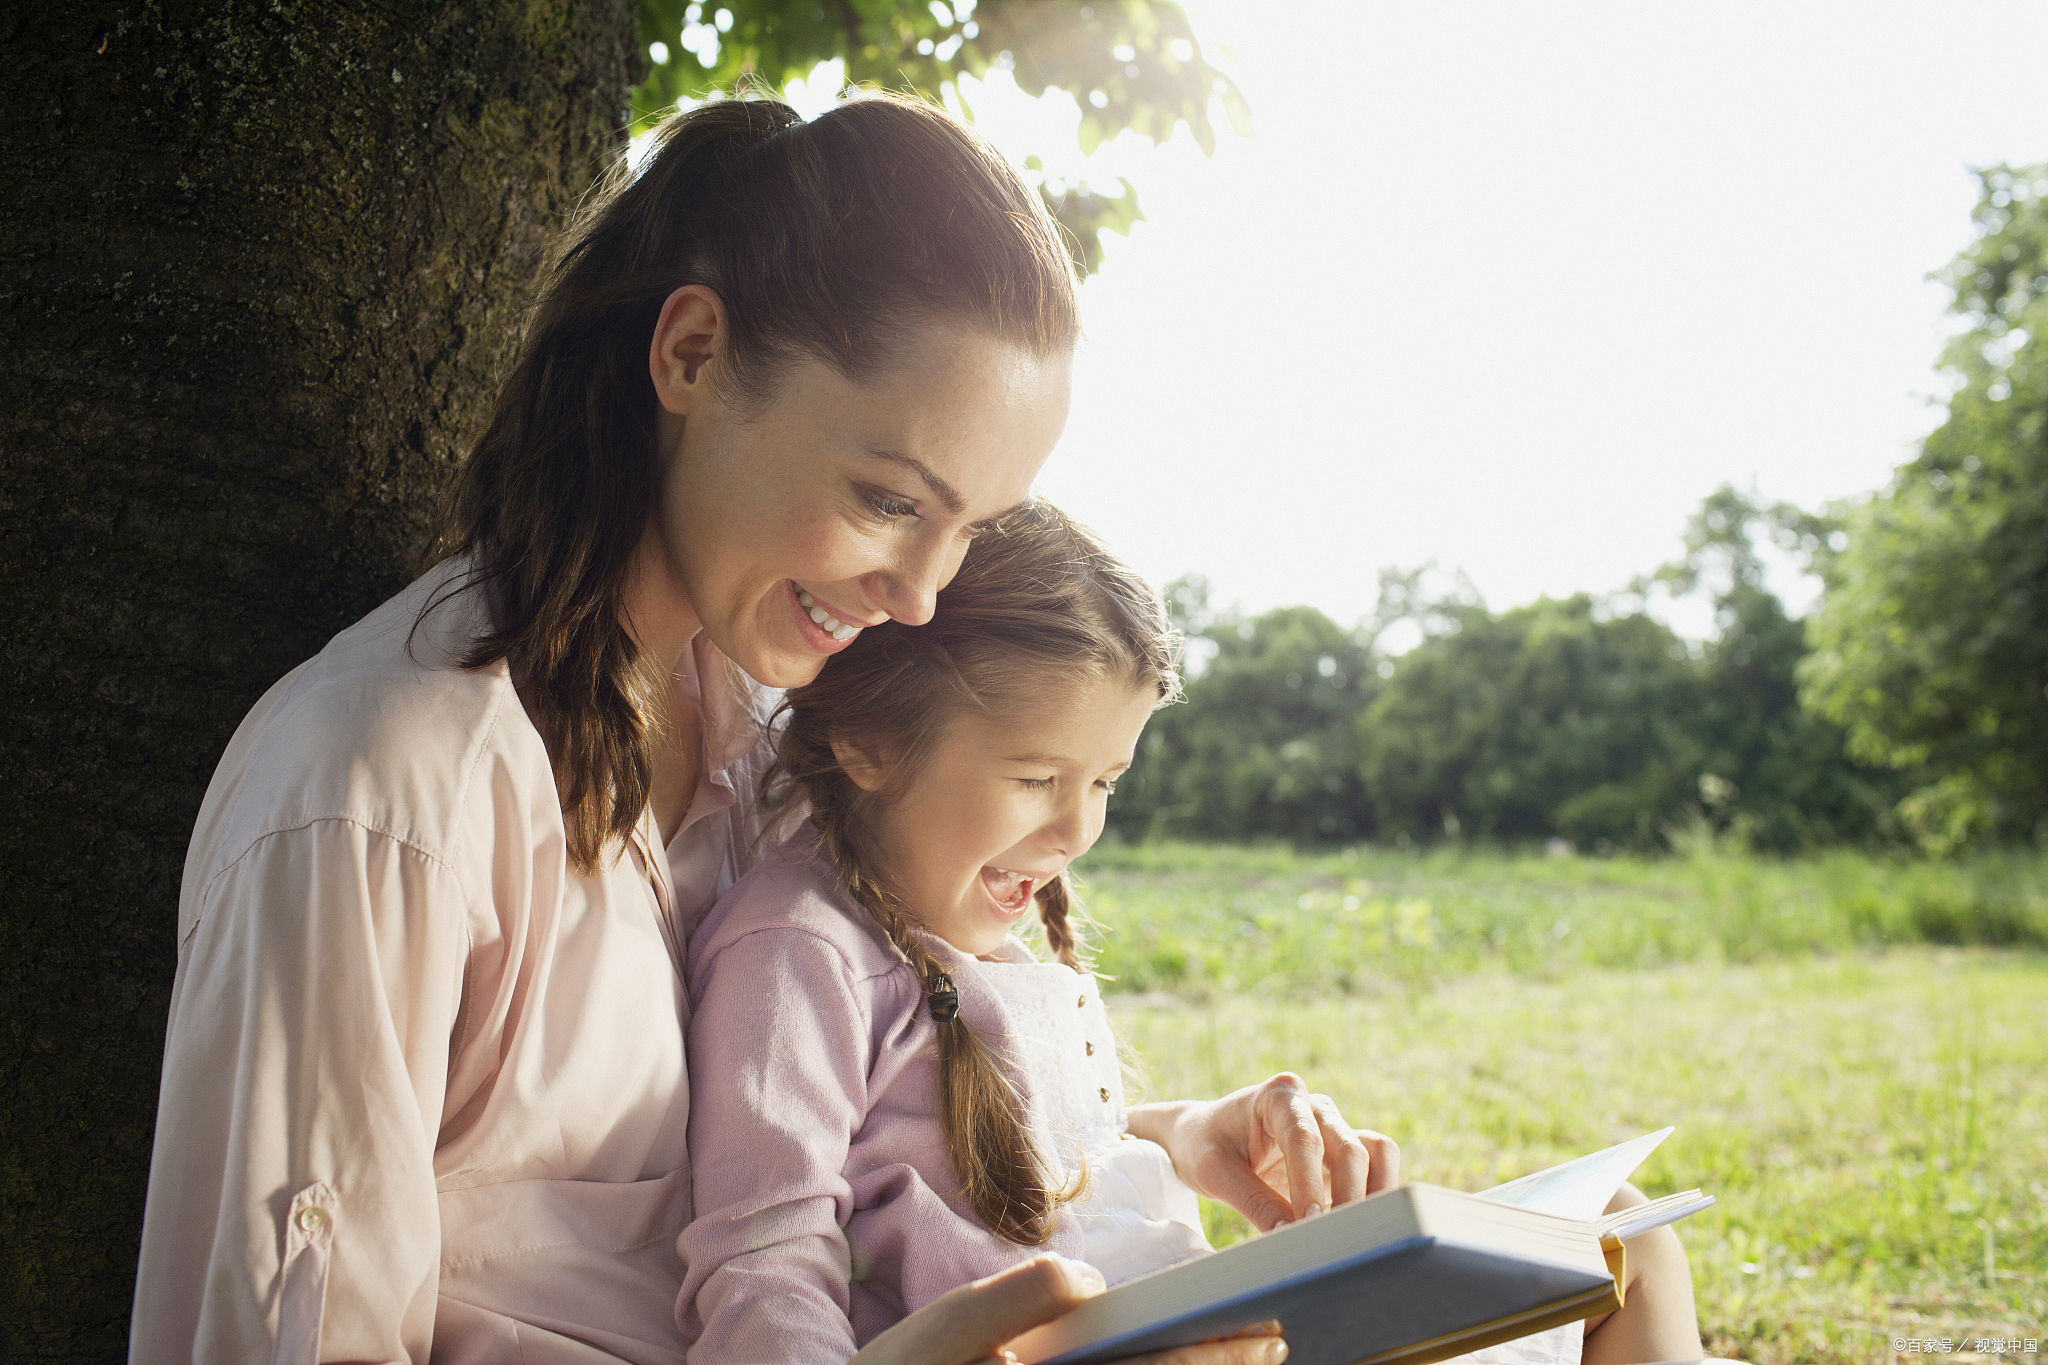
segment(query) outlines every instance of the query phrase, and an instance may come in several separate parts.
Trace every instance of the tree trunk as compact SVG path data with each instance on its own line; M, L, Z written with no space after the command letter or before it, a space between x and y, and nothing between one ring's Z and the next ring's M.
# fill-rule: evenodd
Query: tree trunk
M8 681L0 836L0 1359L84 1361L123 1358L154 1114L183 854L207 780L234 726L266 686L407 580L459 457L480 430L548 239L620 141L626 88L636 69L632 0L176 0L59 4L29 0L0 9L0 333L0 606Z

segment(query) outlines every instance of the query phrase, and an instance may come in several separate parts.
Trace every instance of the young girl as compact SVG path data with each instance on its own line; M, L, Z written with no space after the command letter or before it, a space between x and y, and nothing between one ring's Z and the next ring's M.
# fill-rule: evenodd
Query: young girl
M1127 1134L1116 1045L1075 924L1064 871L1100 834L1108 797L1153 710L1176 696L1178 642L1153 592L1059 512L1038 503L978 539L928 625L869 628L810 684L791 691L767 790L770 810L809 809L809 819L719 902L690 938L691 1161L696 1215L680 1240L687 1273L677 1311L694 1364L837 1361L942 1293L1049 1249L1090 1262L1110 1285L1207 1252L1195 1198L1160 1147ZM1034 909L1055 962L1040 962L1011 933ZM1511 1359L1578 1359L1575 1329L1563 1329L1552 1349Z

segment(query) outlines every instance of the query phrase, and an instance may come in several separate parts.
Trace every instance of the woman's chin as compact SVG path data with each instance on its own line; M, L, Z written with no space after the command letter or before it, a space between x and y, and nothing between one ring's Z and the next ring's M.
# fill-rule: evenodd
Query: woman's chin
M763 686L786 690L804 686L815 680L822 670L827 656L808 650L779 649L775 650L754 650L728 656L750 677Z

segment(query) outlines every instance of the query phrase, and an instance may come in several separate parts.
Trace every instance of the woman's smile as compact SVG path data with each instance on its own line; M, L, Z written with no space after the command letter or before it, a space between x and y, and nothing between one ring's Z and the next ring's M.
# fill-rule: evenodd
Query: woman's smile
M847 647L867 624L842 620L837 612L815 597L794 580L789 580L790 599L793 605L800 635L808 646L822 654L834 654Z

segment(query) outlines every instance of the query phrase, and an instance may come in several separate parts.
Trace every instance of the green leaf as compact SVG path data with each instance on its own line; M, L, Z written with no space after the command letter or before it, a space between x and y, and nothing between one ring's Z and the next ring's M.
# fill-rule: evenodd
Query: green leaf
M780 91L828 61L843 60L848 83L906 90L940 103L949 90L969 119L974 116L960 93L959 79L1007 67L1026 92L1067 91L1082 105L1076 140L1085 154L1128 130L1163 144L1184 124L1206 153L1213 154L1216 138L1209 111L1216 100L1240 135L1251 136L1250 108L1233 82L1208 62L1181 6L1161 0L1102 0L1087 6L1063 0L981 0L966 18L942 19L925 0L725 0L733 19L708 63L681 43L694 7L698 38L721 6L673 0L641 0L638 19L639 52L658 40L671 50L667 64L646 63L644 80L631 95L636 126L663 117L680 100L733 91L751 81ZM1087 270L1099 263L1101 230L1125 232L1137 218L1135 197L1126 189L1124 209L1083 190L1057 197ZM1033 155L1025 165L1042 171L1043 159ZM1090 92L1101 92L1102 107L1089 103Z
M1095 193L1083 182L1055 195L1042 185L1040 191L1049 209L1070 235L1069 246L1078 267L1087 275L1100 268L1104 255L1100 239L1102 231L1113 231L1128 238L1133 224L1145 218L1138 206L1137 191L1128 179L1120 178L1122 197L1106 197Z

